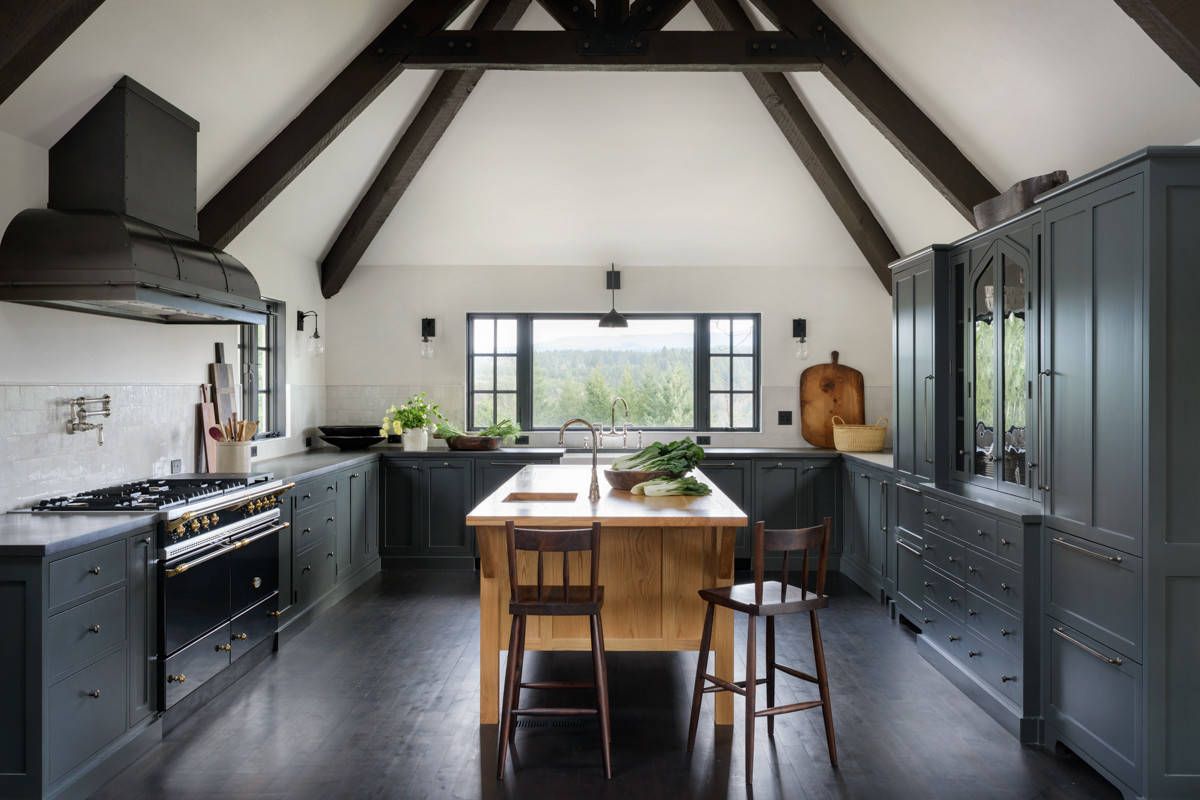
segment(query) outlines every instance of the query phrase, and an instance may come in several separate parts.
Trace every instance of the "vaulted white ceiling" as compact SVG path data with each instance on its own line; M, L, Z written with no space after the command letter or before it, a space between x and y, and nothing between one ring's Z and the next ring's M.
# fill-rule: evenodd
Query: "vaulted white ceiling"
M751 89L737 74L499 73L486 74L364 257L376 265L626 264L862 267L865 261ZM1076 176L1146 144L1188 143L1200 137L1200 91L1111 0L930 0L888 4L872 0L822 0L821 5L1001 190L1024 177L1063 167ZM0 107L0 130L47 148L123 74L130 75L201 121L198 199L202 205L403 7L404 0L206 0L109 0ZM437 73L405 71L247 230L318 261L433 82ZM900 252L963 235L970 227L823 76L793 74L794 84ZM704 29L704 19L690 5L671 27ZM554 27L535 3L521 27Z

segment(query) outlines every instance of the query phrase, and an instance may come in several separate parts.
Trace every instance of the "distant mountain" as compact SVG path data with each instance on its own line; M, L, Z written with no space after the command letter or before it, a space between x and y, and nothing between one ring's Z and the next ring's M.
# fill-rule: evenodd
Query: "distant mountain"
M680 349L691 350L694 345L693 335L680 333L658 336L653 339L637 337L615 338L600 335L594 336L571 336L547 341L535 342L535 350L544 351L586 351L593 350L608 351L617 350L639 352L653 352L665 349Z

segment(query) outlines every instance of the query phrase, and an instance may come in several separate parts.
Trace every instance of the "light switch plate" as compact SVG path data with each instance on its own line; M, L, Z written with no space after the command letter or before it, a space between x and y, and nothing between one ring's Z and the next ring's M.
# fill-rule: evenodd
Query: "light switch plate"
M711 436L707 435L697 435L696 440L697 444L702 445L707 445L711 444Z
M172 459L170 463L170 474L177 474L181 473L183 468L183 464L182 459Z
M783 426L792 425L792 411L788 410L780 410L777 412L778 416L778 425Z

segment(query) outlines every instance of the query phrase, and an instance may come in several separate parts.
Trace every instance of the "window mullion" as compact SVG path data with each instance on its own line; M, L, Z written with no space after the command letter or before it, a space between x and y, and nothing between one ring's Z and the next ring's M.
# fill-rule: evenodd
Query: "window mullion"
M532 314L517 315L517 409L518 423L525 432L533 429L533 396L532 331Z
M709 393L710 375L709 315L701 314L695 316L694 347L695 358L694 373L695 378L694 393L695 421L693 426L697 430L708 430L710 426L710 397Z

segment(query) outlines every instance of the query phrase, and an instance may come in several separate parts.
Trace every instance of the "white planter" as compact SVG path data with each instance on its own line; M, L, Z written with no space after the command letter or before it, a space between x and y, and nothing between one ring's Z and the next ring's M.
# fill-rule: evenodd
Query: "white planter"
M428 447L429 434L427 429L423 428L404 430L402 435L403 449L407 451L426 451Z

